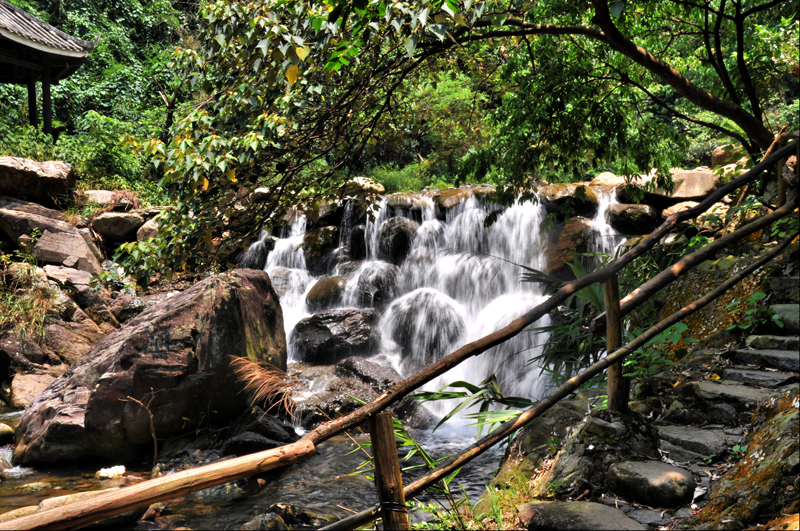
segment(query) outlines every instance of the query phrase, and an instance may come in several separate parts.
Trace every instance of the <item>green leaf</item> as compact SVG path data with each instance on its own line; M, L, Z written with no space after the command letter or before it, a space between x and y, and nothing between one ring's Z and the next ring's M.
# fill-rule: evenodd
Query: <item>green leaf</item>
M623 11L626 6L626 0L618 0L609 6L609 10L614 17L618 19L621 15Z

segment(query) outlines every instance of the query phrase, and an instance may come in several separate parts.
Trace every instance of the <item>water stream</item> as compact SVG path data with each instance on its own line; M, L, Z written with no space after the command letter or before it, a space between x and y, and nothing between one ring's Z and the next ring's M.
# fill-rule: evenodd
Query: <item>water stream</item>
M350 266L340 308L368 307L374 303L359 286L372 285L390 276L393 288L384 302L378 325L382 340L371 358L394 368L405 377L466 344L504 326L545 299L536 284L520 282L521 264L546 271L541 224L546 214L541 204L523 203L506 208L491 227L483 227L487 214L500 207L470 197L446 212L446 220L437 219L432 201L420 195L416 199L421 207L412 212L388 206L386 199L381 202L373 220L366 222L366 261ZM169 502L173 514L161 521L171 527L235 529L276 502L294 503L329 514L346 515L342 507L358 511L376 502L375 486L362 475L350 475L363 460L349 439L341 437L322 444L316 457L275 474L265 489L256 494L248 493L243 483L234 483L195 493ZM505 343L471 359L424 386L433 391L452 381L463 380L477 385L494 373L504 394L538 399L546 392L548 381L542 370L527 361L540 354L547 337L529 329ZM296 323L311 314L305 298L317 279L307 270L302 245L307 221L300 215L267 253L265 232L243 259L243 265L263 263L280 292L288 344ZM82 466L25 470L0 482L0 512L27 505L34 505L46 497L113 486L148 478L150 465L132 466L131 478L104 482L91 477L96 470ZM407 258L398 266L389 263L380 251L381 228L387 220L401 215L420 223ZM441 456L457 452L475 440L476 429L462 416L435 432L413 432L433 455ZM497 448L466 466L458 479L474 503L495 472L502 450ZM600 194L601 204L593 223L592 252L613 254L621 240L606 221L606 211L614 201L613 194ZM345 248L355 221L352 207L346 205L339 244ZM440 417L455 405L439 401L428 407ZM0 412L0 422L14 424L14 413ZM544 317L535 326L548 325L549 317ZM296 358L290 347L290 364ZM1 458L10 452L0 449ZM337 267L332 274L345 272Z

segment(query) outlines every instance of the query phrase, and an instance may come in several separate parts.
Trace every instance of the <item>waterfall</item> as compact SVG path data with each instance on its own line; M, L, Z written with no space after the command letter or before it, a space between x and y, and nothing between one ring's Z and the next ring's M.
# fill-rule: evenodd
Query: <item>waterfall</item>
M547 271L543 249L545 237L540 227L547 214L540 203L519 202L503 209L493 226L485 227L484 221L489 213L502 207L472 195L439 215L430 199L421 195L405 194L401 197L387 196L381 200L373 217L366 220L365 245L367 258L358 264L339 264L331 274L346 274L347 279L337 308L377 308L381 313L378 327L381 336L380 347L374 354L374 359L390 364L404 376L408 376L465 344L480 338L503 327L545 299L537 284L520 282L521 265ZM529 363L530 359L540 355L548 337L531 329L551 324L546 316L512 339L464 362L424 387L435 391L449 382L464 380L476 385L494 373L503 394L538 399L545 393L548 382L541 368ZM292 224L290 233L276 241L264 268L271 276L280 296L288 342L294 325L309 313L304 299L315 282L306 269L302 245L306 218L300 217ZM407 226L417 227L405 258L397 265L388 262L381 249L381 230L387 221L398 217L408 218ZM593 235L590 239L590 252L613 255L622 240L608 224L607 213L615 201L614 193L600 191L598 212L592 223ZM345 253L350 244L350 232L357 222L353 207L348 202L345 206L338 253ZM452 409L453 404L433 404L430 408L440 415ZM400 208L398 204L406 205L413 199L414 208ZM260 252L255 243L253 253Z

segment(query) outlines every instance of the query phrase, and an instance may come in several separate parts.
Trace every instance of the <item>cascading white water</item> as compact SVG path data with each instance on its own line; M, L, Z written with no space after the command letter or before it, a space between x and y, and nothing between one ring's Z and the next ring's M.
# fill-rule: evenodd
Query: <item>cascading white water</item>
M504 209L492 226L484 227L485 218L497 205L483 204L473 195L447 211L446 221L437 220L432 200L415 195L419 225L408 255L399 267L381 260L381 228L387 220L400 216L411 218L409 210L389 206L388 197L381 201L374 219L367 220L365 239L367 259L349 272L340 307L377 307L383 310L379 324L382 340L377 359L388 360L402 374L407 376L469 342L502 328L544 299L537 284L520 282L521 265L546 270L540 226L546 214L541 204L525 202ZM528 361L541 354L547 336L527 329L511 340L465 362L426 386L427 390L435 390L450 382L462 380L478 384L494 373L502 391L506 395L540 398L548 385L540 369ZM277 241L263 268L273 276L273 283L286 282L290 285L281 296L287 339L298 321L309 314L304 300L314 281L307 272L301 246L306 220L300 217L293 225L290 236ZM600 193L598 213L592 223L595 235L589 251L613 255L621 240L607 223L607 211L614 201L613 193ZM352 210L346 207L340 242L348 246L348 235L354 223ZM453 404L440 403L429 406L439 415L452 409ZM549 317L544 317L531 328L549 325Z

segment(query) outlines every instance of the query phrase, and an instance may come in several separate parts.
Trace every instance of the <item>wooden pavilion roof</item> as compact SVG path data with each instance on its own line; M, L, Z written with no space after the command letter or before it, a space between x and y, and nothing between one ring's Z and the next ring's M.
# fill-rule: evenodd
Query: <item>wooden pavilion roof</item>
M74 73L83 63L97 42L84 41L70 36L3 0L0 0L0 83L27 84L41 79L43 70L48 68L50 81L56 83Z

